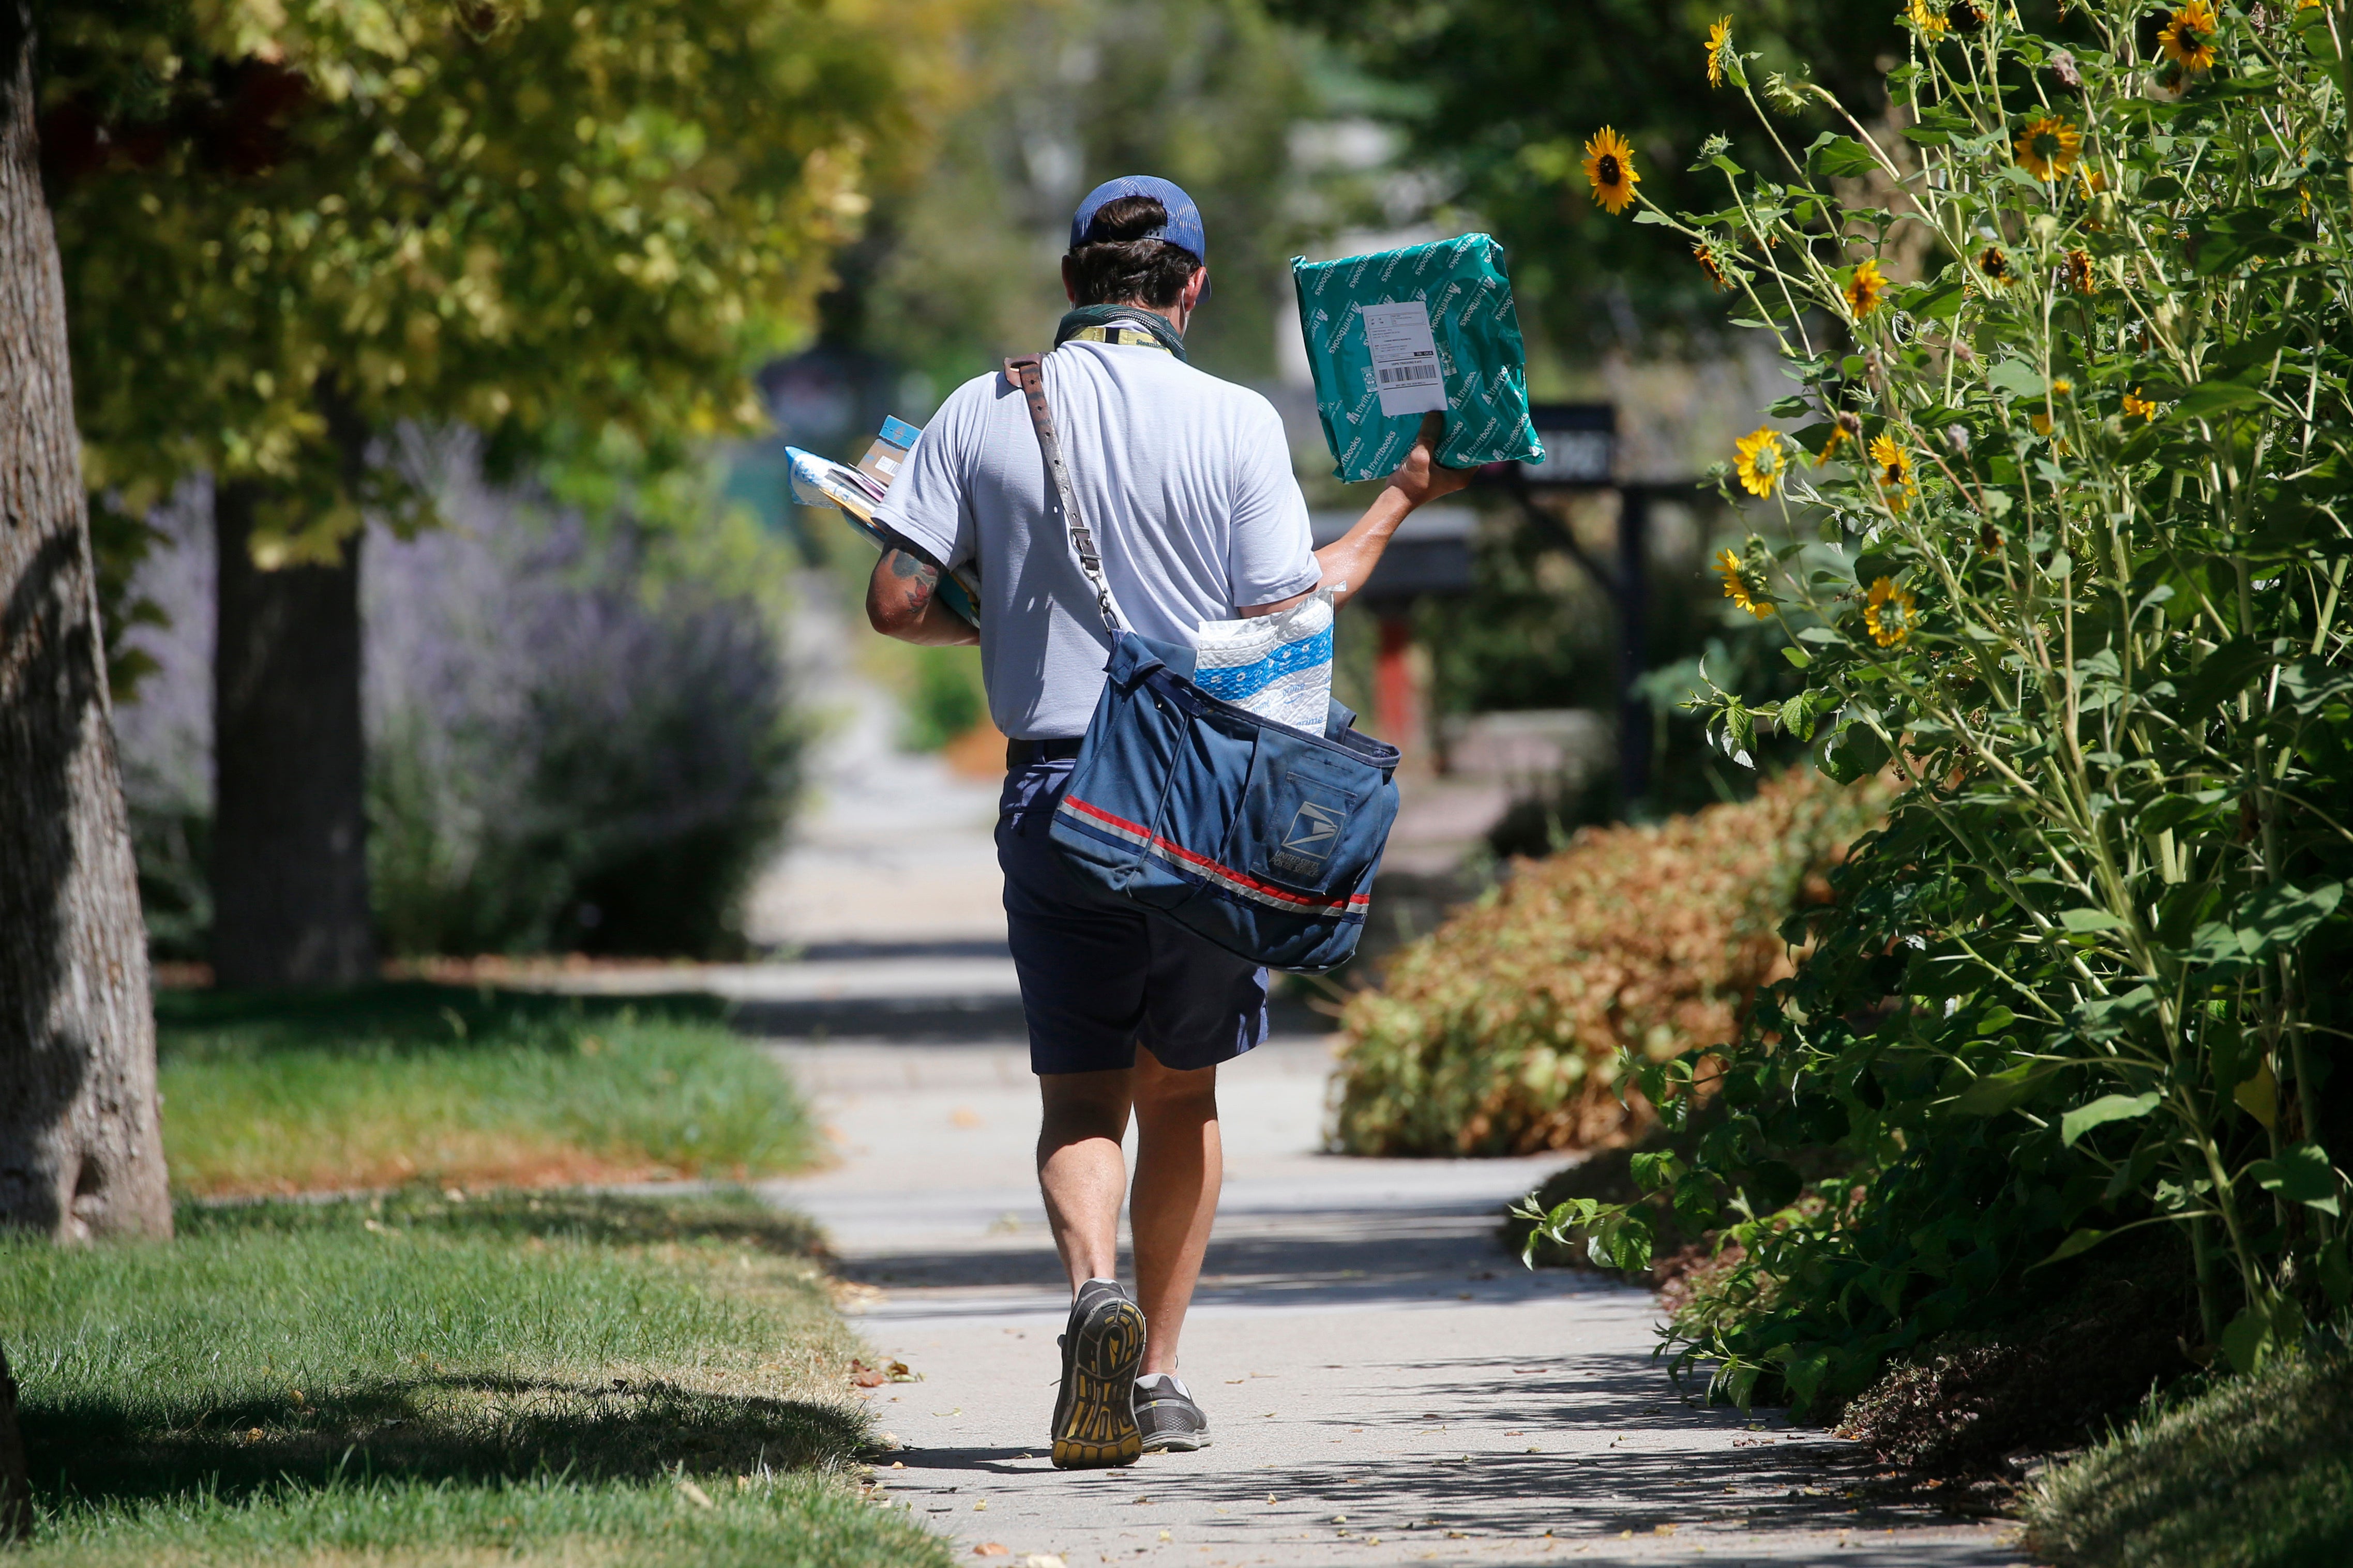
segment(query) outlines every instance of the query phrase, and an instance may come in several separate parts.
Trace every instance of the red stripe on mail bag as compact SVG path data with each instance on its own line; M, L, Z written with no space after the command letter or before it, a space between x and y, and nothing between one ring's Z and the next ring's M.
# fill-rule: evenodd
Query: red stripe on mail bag
M1369 894L1357 893L1337 900L1320 900L1264 884L1087 802L1066 795L1058 809L1073 811L1104 825L1123 837L1203 872L1242 893L1280 907L1294 907L1306 910L1350 910L1369 904Z

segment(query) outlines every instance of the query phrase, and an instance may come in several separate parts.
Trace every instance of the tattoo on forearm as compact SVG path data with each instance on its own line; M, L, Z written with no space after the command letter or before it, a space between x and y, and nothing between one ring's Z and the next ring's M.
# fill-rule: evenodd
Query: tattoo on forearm
M904 605L910 613L921 614L932 598L941 575L939 568L922 559L902 551L893 550L888 559L892 575L904 584Z

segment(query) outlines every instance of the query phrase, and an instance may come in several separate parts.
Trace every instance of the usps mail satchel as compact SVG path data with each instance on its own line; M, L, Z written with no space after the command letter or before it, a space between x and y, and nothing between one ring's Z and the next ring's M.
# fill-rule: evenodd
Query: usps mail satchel
M1081 516L1044 393L1039 355L1007 360L1007 377L1023 392L1073 549L1113 640L1105 683L1050 832L1052 842L1081 879L1158 911L1240 956L1276 969L1326 971L1353 955L1362 932L1374 877L1398 808L1397 748L1354 731L1354 713L1329 700L1321 733L1286 725L1212 696L1194 682L1195 653L1140 637L1126 628L1103 573L1095 538Z

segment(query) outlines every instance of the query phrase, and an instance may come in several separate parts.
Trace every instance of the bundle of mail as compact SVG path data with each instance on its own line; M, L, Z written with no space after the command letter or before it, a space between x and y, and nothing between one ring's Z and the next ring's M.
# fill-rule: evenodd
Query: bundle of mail
M891 548L891 539L874 521L874 516L921 430L896 417L886 417L882 429L857 466L846 465L796 447L786 447L794 497L804 506L838 508L853 526L879 548ZM968 567L942 579L938 592L940 600L951 611L973 626L978 626L978 578Z

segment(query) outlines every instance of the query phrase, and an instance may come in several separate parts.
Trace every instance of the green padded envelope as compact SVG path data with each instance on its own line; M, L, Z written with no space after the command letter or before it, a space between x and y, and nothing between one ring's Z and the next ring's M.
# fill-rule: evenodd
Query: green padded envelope
M1528 418L1522 340L1499 243L1484 233L1330 262L1292 264L1322 425L1341 479L1352 482L1388 476L1409 452L1424 413L1443 406L1448 416L1439 461L1457 468L1504 460L1540 461L1545 454Z

